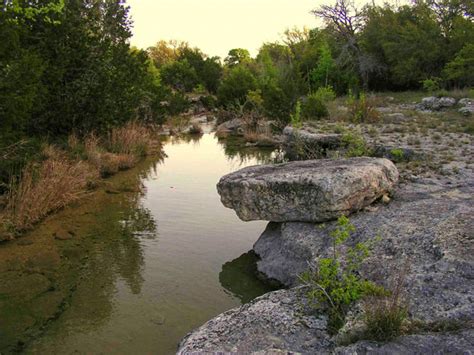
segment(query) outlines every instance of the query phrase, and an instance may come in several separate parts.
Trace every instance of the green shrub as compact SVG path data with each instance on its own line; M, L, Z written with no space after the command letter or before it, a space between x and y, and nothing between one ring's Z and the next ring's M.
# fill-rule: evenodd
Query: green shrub
M257 80L250 70L244 66L238 65L229 70L228 74L224 78L218 90L217 95L219 104L225 107L231 106L237 103L242 105L246 100L246 98L249 91L257 89Z
M404 295L404 285L409 268L408 260L402 269L396 273L397 276L394 283L390 288L390 292L384 295L372 296L367 298L364 303L364 314L365 330L364 338L369 340L384 341L390 340L398 336L402 333L402 328L408 315L408 307Z
M201 96L199 100L202 104L207 110L211 110L215 108L217 105L217 100L214 96L210 95L205 95L207 96Z
M423 90L429 93L431 93L439 90L440 88L440 83L441 79L436 77L432 78L426 79L421 82L423 87Z
M332 241L332 256L319 259L316 267L311 268L300 276L303 283L310 287L307 293L308 298L314 306L319 307L323 305L329 308L329 322L328 327L330 332L335 333L342 327L348 307L355 301L359 300L363 295L380 295L385 294L384 289L367 280L361 278L359 271L362 263L370 254L371 242L358 243L353 247L346 247L343 255L341 252L341 245L345 243L351 236L355 229L346 216L341 216L337 222L337 226L330 234Z
M311 94L306 100L302 106L302 115L304 119L309 120L313 120L323 118L328 116L329 112L323 100L315 94Z
M403 302L398 301L394 301L392 297L371 297L366 303L364 310L364 321L366 326L365 335L366 339L378 341L388 341L400 335L404 321L406 320L408 314L407 309Z
M301 128L302 124L301 117L301 103L302 102L298 101L295 107L295 111L294 113L290 115L290 119L291 125L295 128Z
M190 102L184 94L178 91L174 93L169 96L169 100L168 111L169 115L173 116L178 115L186 111L190 108L191 104Z
M369 98L363 93L360 94L358 99L353 96L351 92L349 92L349 97L347 102L349 109L349 120L354 123L372 123L380 121L380 114L375 108L371 98Z
M318 97L324 102L322 103L327 103L333 101L336 97L336 95L332 87L330 86L326 86L318 88L315 94Z
M405 158L403 149L397 148L390 150L390 155L393 161L394 160L396 162L400 162L404 160L404 158Z
M360 133L355 131L346 130L342 137L342 141L344 145L345 149L345 157L351 157L370 156L371 152L367 145L366 141Z

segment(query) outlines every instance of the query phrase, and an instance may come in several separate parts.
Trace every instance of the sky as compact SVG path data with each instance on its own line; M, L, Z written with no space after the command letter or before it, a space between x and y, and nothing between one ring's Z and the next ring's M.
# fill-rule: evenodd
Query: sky
M286 29L296 27L301 28L305 26L311 28L322 25L310 11L318 7L323 3L334 3L334 0L126 0L131 7L131 15L134 22L132 45L145 49L153 45L160 40L168 40L172 39L187 41L193 47L198 47L205 53L211 56L225 57L231 48L247 48L254 57L263 43L279 40ZM360 5L373 0L355 0ZM408 0L385 0L390 3L403 2ZM384 0L375 0L379 4Z
M159 40L177 39L189 42L191 46L197 46L205 53L211 56L217 55L224 58L231 48L247 48L254 56L263 43L280 39L283 32L288 28L306 26L310 28L316 27L318 20L309 12L322 2L317 0L128 0L134 25L131 44L144 49L155 44Z

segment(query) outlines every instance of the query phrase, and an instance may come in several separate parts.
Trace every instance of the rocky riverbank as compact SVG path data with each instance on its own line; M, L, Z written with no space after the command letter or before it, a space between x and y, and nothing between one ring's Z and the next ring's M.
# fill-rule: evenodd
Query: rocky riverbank
M437 179L421 178L411 181L405 180L395 187L398 174L390 162L371 158L307 161L303 165L312 167L306 171L299 169L299 162L269 167L257 167L244 169L223 178L218 186L224 205L235 209L238 215L245 220L254 219L272 220L254 246L254 251L259 255L258 270L268 277L279 281L289 287L296 287L267 294L249 303L218 316L184 338L177 353L207 352L320 353L352 354L357 353L442 353L446 352L459 353L474 350L474 332L472 326L474 311L472 295L474 268L472 257L474 250L473 240L474 186L471 179L454 182L441 176ZM359 331L363 324L359 304L354 304L339 335L329 335L326 315L309 307L304 289L298 286L298 275L308 268L308 263L329 254L331 242L329 234L335 227L335 222L327 221L336 217L338 211L346 213L355 212L350 218L356 229L350 245L380 237L370 256L364 263L360 272L364 277L388 288L403 268L408 265L405 277L404 288L409 305L409 320L416 325L389 342L379 343L365 340ZM360 162L385 165L385 174L369 173L371 184L359 185L348 177L347 171L355 171ZM339 201L361 201L366 203L355 203L353 209L336 209ZM380 182L391 175L390 184L379 190ZM325 211L334 211L333 215L318 219ZM294 215L300 208L307 211L306 215ZM320 195L308 196L310 190L319 191ZM326 198L339 195L340 200ZM368 175L359 175L363 179Z

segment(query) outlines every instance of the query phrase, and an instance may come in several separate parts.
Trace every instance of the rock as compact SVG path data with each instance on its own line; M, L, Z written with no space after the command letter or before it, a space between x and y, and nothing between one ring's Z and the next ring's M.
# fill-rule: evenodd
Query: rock
M420 108L427 110L432 110L437 111L443 108L447 108L452 107L456 104L456 100L454 98L448 97L440 97L442 98L434 97L426 97L421 100Z
M376 212L360 212L350 218L357 230L349 241L353 244L380 236L372 251L372 256L367 259L362 270L362 276L389 287L390 279L397 276L406 259L409 263L409 270L406 279L406 290L410 305L410 312L412 317L426 321L445 319L474 319L474 306L472 299L474 264L472 257L474 253L474 222L472 218L474 214L474 187L469 185L448 189L443 186L416 184L412 184L397 189L390 204L380 204ZM289 286L297 285L299 274L307 269L308 262L329 255L331 242L330 232L335 228L335 223L331 222L324 225L309 223L271 223L254 246L254 250L262 259L256 264L260 272Z
M284 127L283 134L287 145L292 145L298 142L303 142L301 143L324 148L336 148L342 145L342 134L319 133L315 133L302 129L296 129L290 126Z
M233 208L241 219L245 221L256 220L264 220L280 222L296 221L311 222L320 222L338 218L342 214L349 214L359 210L372 203L378 198L392 190L398 179L398 170L389 160L376 158L352 158L348 159L299 161L281 164L256 166L248 167L222 177L217 186L222 202L226 207Z
M203 116L195 116L190 119L190 123L193 124L205 124L209 121L207 116L205 115L201 115Z
M474 114L474 104L472 105L468 105L459 109L458 112L465 116L469 116Z
M57 240L63 241L65 240L69 240L73 238L73 233L70 233L72 232L61 229L60 229L53 233L54 238Z
M324 353L335 347L330 336L326 330L327 318L321 315L311 315L304 311L305 297L299 288L268 293L244 305L221 314L186 336L180 343L177 354L202 353L221 353L225 352L240 353L248 353L261 351L263 353L295 352L308 353Z
M326 157L329 150L335 150L343 145L341 134L319 133L310 132L310 128L306 127L302 129L296 129L290 126L288 126L283 129L284 144L286 155L290 160L299 160L312 159Z
M402 123L407 121L407 117L402 113L390 113L385 116L386 120L387 121L391 123Z
M459 100L458 103L459 106L465 106L474 105L474 99L467 98L463 98Z
M236 118L225 122L219 125L216 130L216 135L219 137L223 137L228 135L232 135L243 136L244 134L244 128L245 124L243 120L238 118Z
M439 100L439 105L443 108L447 108L452 107L456 105L456 99L449 97L441 97Z
M474 347L474 333L472 329L467 329L451 333L432 333L405 335L388 342L380 343L364 340L345 346L337 346L335 338L331 337L326 329L327 325L327 317L310 310L304 288L287 289L265 294L249 303L221 314L217 316L189 334L180 342L177 354L197 354L206 353L221 354L225 353L254 354L362 354L424 354L469 353Z
M342 355L365 354L458 354L470 354L474 349L474 332L472 329L456 333L449 333L443 334L438 333L411 335L403 336L387 343L379 343L367 341L360 341L352 345L336 348L333 354Z
M372 151L373 156L382 158L386 158L391 160L395 162L410 161L421 157L420 153L417 154L413 149L402 147L389 146L375 145Z

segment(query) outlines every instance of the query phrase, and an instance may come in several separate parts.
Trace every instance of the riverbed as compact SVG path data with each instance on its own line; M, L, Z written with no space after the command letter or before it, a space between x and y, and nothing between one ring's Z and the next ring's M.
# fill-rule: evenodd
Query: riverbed
M147 160L134 169L121 173L107 181L105 187L85 197L78 203L50 217L33 231L15 241L0 245L0 353L18 351L29 353L63 354L80 353L173 354L178 342L185 334L214 316L269 291L271 287L258 279L255 274L255 256L248 252L265 227L265 222L241 222L233 211L222 206L215 186L220 177L239 168L272 160L275 154L269 149L241 148L231 142L219 142L212 132L197 137L167 138L164 143L165 157Z

